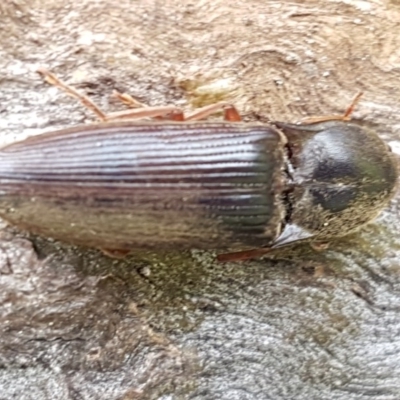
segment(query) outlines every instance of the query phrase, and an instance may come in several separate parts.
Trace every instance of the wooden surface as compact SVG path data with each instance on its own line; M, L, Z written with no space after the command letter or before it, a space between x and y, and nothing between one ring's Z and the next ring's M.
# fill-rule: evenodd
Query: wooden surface
M124 261L113 261L100 254L38 239L31 242L5 227L0 244L0 397L24 399L267 399L360 399L397 400L400 392L400 266L399 199L398 195L379 219L356 235L336 243L323 253L315 253L305 245L276 255L276 259L236 265L214 265L212 254L198 252L143 255ZM5 0L0 6L0 126L4 143L49 129L87 122L93 117L74 100L43 83L34 70L44 66L92 97L107 111L121 108L110 96L114 89L128 92L142 102L153 105L175 104L190 109L219 100L234 102L247 120L282 120L294 122L308 115L341 113L360 89L365 93L353 117L376 129L396 152L400 152L398 132L400 125L400 3L396 0L232 1L110 1Z

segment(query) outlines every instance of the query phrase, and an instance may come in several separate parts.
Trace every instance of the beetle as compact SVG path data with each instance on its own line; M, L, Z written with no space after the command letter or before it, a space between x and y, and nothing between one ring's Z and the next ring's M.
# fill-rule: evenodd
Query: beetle
M47 81L77 98L104 121L45 133L0 148L0 216L16 226L37 234L80 245L102 249L109 255L124 254L136 249L183 249L198 248L235 252L218 255L220 261L247 259L262 255L272 249L303 240L328 240L351 233L375 217L394 195L398 174L397 159L377 134L348 120L354 104L343 117L328 117L298 124L272 122L268 124L240 122L241 118L233 105L224 103L208 106L186 117L178 107L144 107L106 115L89 99L61 81L48 71L41 69L41 73ZM223 110L225 122L200 122L202 118L218 110ZM135 121L131 119L166 116L169 120ZM126 95L117 94L122 101L133 104L134 100Z

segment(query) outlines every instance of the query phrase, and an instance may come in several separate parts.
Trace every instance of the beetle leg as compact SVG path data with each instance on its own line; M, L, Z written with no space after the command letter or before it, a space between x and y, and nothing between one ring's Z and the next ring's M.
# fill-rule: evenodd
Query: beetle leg
M100 120L105 121L107 120L106 114L101 111L101 110L91 99L84 95L80 94L77 90L63 82L59 79L53 74L49 71L43 68L41 68L36 71L43 76L46 82L62 90L67 94L79 100L85 107L89 109L94 113L95 113Z
M212 104L199 109L186 116L180 108L172 106L144 107L114 113L106 115L107 121L124 118L128 119L131 118L156 117L165 117L162 119L165 119L182 122L187 121L197 121L206 118L211 115L222 110L223 112L223 120L231 122L240 122L241 120L240 114L234 106L225 102L220 102L218 103ZM120 94L117 96L126 104L136 104L136 101L130 95Z
M329 248L330 243L328 242L324 242L320 241L318 242L310 242L309 244L310 246L314 251L319 252L323 251Z
M133 109L125 110L117 112L107 114L105 121L112 121L124 119L135 119L148 118L165 117L164 119L175 121L184 121L184 116L183 111L179 107L173 106L156 106L152 107L144 107Z
M242 120L239 113L235 107L231 104L226 102L217 102L219 103L212 104L199 109L188 115L185 119L187 121L197 121L205 118L213 114L222 110L223 112L223 117L225 121L234 122L241 122Z
M220 262L227 262L242 261L261 257L272 250L271 248L257 248L259 249L254 249L235 252L222 254L217 255L217 260Z
M113 95L115 97L120 101L126 105L131 108L139 108L141 107L144 108L149 106L145 104L140 102L127 93L121 93L116 90L114 90Z
M136 106L140 106L141 108L106 114L88 97L80 93L75 89L62 81L49 71L41 67L37 72L41 74L48 83L62 90L67 94L77 99L87 108L94 112L101 121L109 121L123 119L138 119L150 117L168 116L169 120L183 121L183 112L180 108L173 106L151 107L144 107L144 105L136 101L128 95L123 97L125 103L129 101L131 104L135 101Z
M209 105L197 110L185 117L182 109L174 106L162 106L148 107L144 104L136 100L131 95L114 92L114 95L125 104L134 109L118 112L106 114L88 97L80 93L75 89L62 81L49 71L43 68L41 68L36 71L41 74L48 83L62 90L67 94L79 100L84 106L92 111L102 121L109 121L123 119L160 118L175 121L195 121L203 119L214 113L222 110L224 115L224 120L232 122L240 122L241 118L236 108L232 105L225 102L221 102Z
M344 120L346 119L350 119L352 112L353 114L354 109L357 105L358 104L361 97L362 97L363 93L362 91L361 91L357 93L348 107L346 111L343 116Z
M101 252L105 255L111 258L120 259L122 259L126 257L130 252L130 250L125 250L107 249L100 249Z
M140 102L127 93L121 93L115 90L114 89L113 96L130 108L135 109L134 111L130 110L108 114L107 116L107 120L119 119L120 118L125 118L129 119L131 116L135 119L136 118L147 117L166 120L170 120L180 122L185 120L184 114L183 110L178 107L168 106L157 106L151 107L145 104ZM156 112L160 109L160 113ZM143 115L138 117L135 115ZM148 112L147 114L146 109Z
M343 115L334 115L322 116L308 117L304 119L301 120L301 123L306 124L311 124L320 122L324 122L336 120L343 121L348 121L351 119L351 115L363 94L363 92L359 92L355 96Z
M174 118L175 121L196 121L204 119L213 114L222 110L224 115L223 118L225 121L234 122L239 122L242 120L239 113L236 108L232 105L226 102L217 102L219 103L212 104L196 110L185 117L182 113L182 119L178 119L179 117ZM122 102L129 107L133 108L142 107L149 107L135 99L131 95L124 93L120 93L114 90L114 95Z

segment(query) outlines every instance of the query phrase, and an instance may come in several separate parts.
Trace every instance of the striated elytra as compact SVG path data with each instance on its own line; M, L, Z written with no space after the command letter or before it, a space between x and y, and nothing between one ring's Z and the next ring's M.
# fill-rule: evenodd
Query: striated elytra
M387 145L373 132L349 122L332 121L298 125L279 123L269 125L229 123L124 122L120 121L80 126L43 134L6 146L0 150L0 216L15 225L34 233L71 243L113 251L133 251L137 249L178 249L199 248L223 251L265 247L278 247L309 238L324 240L348 234L375 217L394 195L398 174L397 162Z

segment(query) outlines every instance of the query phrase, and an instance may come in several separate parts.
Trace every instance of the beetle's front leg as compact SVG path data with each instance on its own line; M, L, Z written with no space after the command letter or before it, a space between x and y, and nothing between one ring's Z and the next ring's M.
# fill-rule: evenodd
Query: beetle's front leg
M351 119L351 115L363 94L363 92L359 92L355 96L343 115L334 115L322 116L308 117L301 120L302 125L303 124L310 124L322 122L333 121L348 121Z
M229 262L242 261L259 258L260 257L272 251L274 249L272 248L255 248L257 249L253 249L235 252L221 254L217 255L217 260L220 262Z

